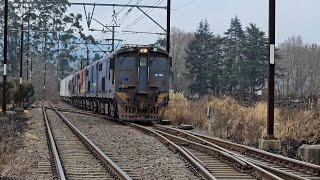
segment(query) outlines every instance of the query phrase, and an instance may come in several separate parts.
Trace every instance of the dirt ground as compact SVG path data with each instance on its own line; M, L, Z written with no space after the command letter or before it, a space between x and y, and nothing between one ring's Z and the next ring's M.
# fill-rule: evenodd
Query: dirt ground
M21 129L16 131L15 135L5 141L10 141L16 144L12 147L10 152L5 153L3 164L0 170L0 178L21 179L53 179L51 168L49 152L47 146L45 131L43 124L43 120L41 108L33 108L28 115L28 119Z

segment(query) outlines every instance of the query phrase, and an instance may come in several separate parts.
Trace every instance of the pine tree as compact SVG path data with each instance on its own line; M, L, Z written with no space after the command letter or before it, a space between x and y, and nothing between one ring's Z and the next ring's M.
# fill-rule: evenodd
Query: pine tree
M210 69L208 72L209 79L210 85L210 92L216 95L221 92L223 88L221 87L223 83L221 77L223 73L222 69L223 67L223 45L222 47L223 42L223 38L221 38L218 34L217 36L213 36L211 43L211 46L212 50L210 55L208 67L210 67Z
M218 36L216 39L211 31L207 20L202 20L199 24L197 31L195 32L195 36L193 40L189 43L186 49L186 67L189 72L186 77L192 80L192 82L189 88L192 94L198 93L201 96L203 96L213 92L217 89L218 81L218 73L221 71L218 71L220 65L219 61L221 53L218 47L219 45Z
M257 26L251 23L247 28L246 26L246 40L244 50L244 54L246 58L244 77L245 77L245 83L247 86L247 92L252 93L264 87L265 83L265 80L267 76L268 54L268 40L264 32L260 30Z
M224 43L224 50L223 71L224 73L221 78L224 85L221 85L226 93L230 93L236 90L241 90L244 85L243 82L244 79L243 74L245 70L245 57L243 52L245 39L245 34L242 27L240 20L236 17L231 19L230 28L225 32Z

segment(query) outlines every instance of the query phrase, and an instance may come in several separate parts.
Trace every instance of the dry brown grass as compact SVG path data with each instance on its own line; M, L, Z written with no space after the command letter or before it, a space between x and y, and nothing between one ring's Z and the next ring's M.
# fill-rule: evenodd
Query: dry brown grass
M228 97L220 98L210 97L205 100L189 101L184 97L182 93L176 93L172 91L170 94L170 100L168 109L166 113L165 117L171 120L175 124L180 124L185 123L192 124L197 128L204 129L208 129L208 119L206 116L207 107L210 106L214 109L212 128L210 133L218 137L249 145L257 144L259 139L266 136L267 104L264 102L260 102L252 107L247 107L240 105L235 99ZM317 110L289 109L283 109L275 108L275 136L283 140L288 139L305 140L309 140L313 138L320 137L320 132L318 131L320 127L320 119Z
M8 177L16 178L18 174L20 175L25 174L26 170L30 167L29 159L19 156L19 159L17 152L20 147L21 149L21 139L19 138L20 132L20 130L21 132L23 127L24 121L10 118L2 118L1 116L0 121L0 180L3 176L3 178Z

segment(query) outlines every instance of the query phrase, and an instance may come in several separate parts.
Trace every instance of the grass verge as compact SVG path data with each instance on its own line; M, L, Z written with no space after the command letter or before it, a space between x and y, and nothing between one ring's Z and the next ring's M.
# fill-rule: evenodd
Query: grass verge
M175 124L193 124L198 129L207 130L209 125L210 120L207 117L207 110L208 106L212 107L213 112L210 135L230 140L242 144L257 146L259 139L266 136L267 108L266 102L260 102L251 107L244 106L238 103L237 101L230 97L217 98L215 97L208 97L202 100L190 101L186 99L182 93L171 91L169 106L164 117L170 120ZM319 108L312 109L292 108L275 108L275 136L282 140L288 140L293 139L299 141L304 141L311 144L313 143L320 142L320 125Z

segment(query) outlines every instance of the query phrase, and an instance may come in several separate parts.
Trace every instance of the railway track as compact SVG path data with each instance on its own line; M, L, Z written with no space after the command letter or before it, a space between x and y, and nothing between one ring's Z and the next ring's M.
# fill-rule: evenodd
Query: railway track
M136 128L145 133L156 137L170 148L182 154L193 166L201 175L205 179L282 179L289 180L293 179L306 180L304 179L320 180L320 168L319 166L288 158L263 151L250 147L229 142L223 140L202 135L166 126L156 125L152 127L146 127L134 124L129 124L133 127ZM78 113L103 117L103 116L82 110L74 110L63 108L61 110L73 113Z
M129 175L120 168L104 153L85 136L61 114L57 109L53 108L48 109L43 106L42 109L47 133L49 146L54 160L54 165L53 165L56 177L60 179L132 179Z
M201 149L203 151L195 151L191 148L179 145L179 143L168 134L155 130L150 127L146 127L130 123L126 123L131 126L146 134L154 136L172 149L180 153L194 168L205 179L255 179L258 177L252 172L257 171L256 174L260 173L267 178L263 179L275 179L273 174L269 173L261 168L254 166L256 168L254 170L250 170L247 164L242 161L227 154L221 151L216 150L211 148L209 155L204 153L203 149L206 148L200 144L189 142L182 139L178 137L178 141L183 141L183 144L190 143L195 146ZM58 108L59 110L72 113L77 113L96 116L101 117L106 117L90 112L76 109Z
M223 180L228 179L232 180L239 179L266 179L270 180L275 179L282 179L277 176L265 170L264 169L244 160L233 156L224 151L214 148L210 147L188 140L153 128L149 128L134 124L130 124L134 127L137 128L146 133L155 136L170 147L179 152L195 167L204 179L212 179L216 180L223 179Z
M305 179L320 180L320 166L292 159L260 150L250 147L229 142L216 138L214 138L174 128L157 125L154 128L159 131L165 133L178 137L210 147L218 149L224 151L233 156L262 168L283 179Z

